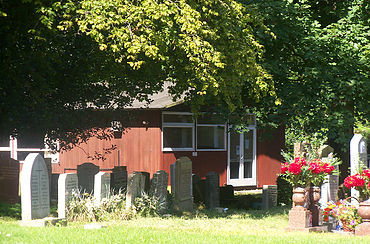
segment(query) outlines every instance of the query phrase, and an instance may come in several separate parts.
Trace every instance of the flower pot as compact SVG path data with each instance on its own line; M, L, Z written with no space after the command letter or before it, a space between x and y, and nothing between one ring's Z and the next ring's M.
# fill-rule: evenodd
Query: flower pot
M344 233L345 232L354 232L354 229L351 228L349 224L346 220L341 220L342 225Z
M358 235L370 235L370 198L369 200L362 202L359 204L358 213L362 219L363 223L362 223L357 226L356 225L355 234Z
M305 196L306 191L305 189L300 187L297 187L293 189L293 194L292 198L293 202L294 203L296 207L304 208L304 206L306 199L306 194Z
M312 187L312 202L313 204L317 204L321 197L321 188L317 186L313 186L315 187Z

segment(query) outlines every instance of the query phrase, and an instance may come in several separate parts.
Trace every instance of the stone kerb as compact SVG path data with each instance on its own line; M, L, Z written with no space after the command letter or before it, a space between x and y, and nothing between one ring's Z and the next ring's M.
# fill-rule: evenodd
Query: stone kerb
M210 172L206 174L205 187L205 204L207 208L208 209L212 209L216 208L220 206L220 200L219 175L215 172Z
M350 161L351 175L358 173L360 165L368 166L367 163L367 147L365 138L361 135L359 134L355 134L352 138L350 142ZM359 199L359 192L356 190L352 188L351 191L351 196L357 198L355 199ZM353 200L353 204L357 206L358 208L358 202Z
M39 219L47 217L50 213L50 200L49 181L48 172L44 160L40 154L36 153L30 153L26 158L24 162L21 174L21 196L22 216L22 220L26 221L28 220Z
M60 174L58 180L58 217L61 218L66 218L66 204L70 201L72 197L74 192L78 194L78 178L76 173L67 173L65 174Z
M109 174L106 172L100 172L95 175L94 186L94 196L96 203L96 204L100 204L102 200L102 199L107 198L109 197L110 191L110 174Z
M192 161L187 157L182 157L176 160L175 170L175 198L174 205L176 210L181 211L190 211L193 209L192 186Z

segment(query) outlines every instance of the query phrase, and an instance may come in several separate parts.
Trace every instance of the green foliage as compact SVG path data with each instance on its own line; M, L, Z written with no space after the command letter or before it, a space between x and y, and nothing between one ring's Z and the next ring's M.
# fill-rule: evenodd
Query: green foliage
M150 196L150 195L144 193L139 197L135 199L134 209L138 215L146 217L149 216L158 216L164 213L168 210L167 207L167 203L158 198L154 196Z
M293 188L291 184L283 177L280 174L277 178L276 182L277 186L277 201L278 205L286 205L290 206L292 203Z
M81 221L86 222L97 221L120 220L124 220L131 219L134 214L130 211L126 210L125 201L125 196L122 194L112 194L107 198L103 198L100 204L97 203L94 197L87 193L73 193L73 196L67 204L66 209L66 216L69 221Z
M9 204L4 202L0 202L0 216L3 217L8 217L17 219L21 219L21 206L19 203L13 204Z

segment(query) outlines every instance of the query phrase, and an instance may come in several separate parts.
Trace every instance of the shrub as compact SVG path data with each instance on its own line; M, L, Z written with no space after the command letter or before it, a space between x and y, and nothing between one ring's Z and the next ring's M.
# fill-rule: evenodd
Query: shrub
M278 205L283 205L281 204L290 205L292 204L292 200L293 188L291 184L285 179L281 176L278 176L276 183L277 183L277 201Z
M142 196L135 199L134 208L137 214L141 215L142 216L158 216L164 213L168 210L167 207L168 204L164 198L160 199L154 196L151 196L145 193L142 193Z

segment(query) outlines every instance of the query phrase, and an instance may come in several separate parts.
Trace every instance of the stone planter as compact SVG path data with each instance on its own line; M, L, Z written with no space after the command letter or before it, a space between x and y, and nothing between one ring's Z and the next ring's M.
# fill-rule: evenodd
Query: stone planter
M370 199L367 200L359 204L358 213L362 219L363 223L362 223L355 228L355 235L370 235Z
M322 216L320 208L317 204L320 199L321 195L321 188L316 186L314 186L309 189L309 209L312 215L311 221L311 225L314 226L318 226L322 225Z
M299 187L297 187L293 189L293 194L292 198L295 208L304 208L304 206L306 199L306 192L305 188Z

